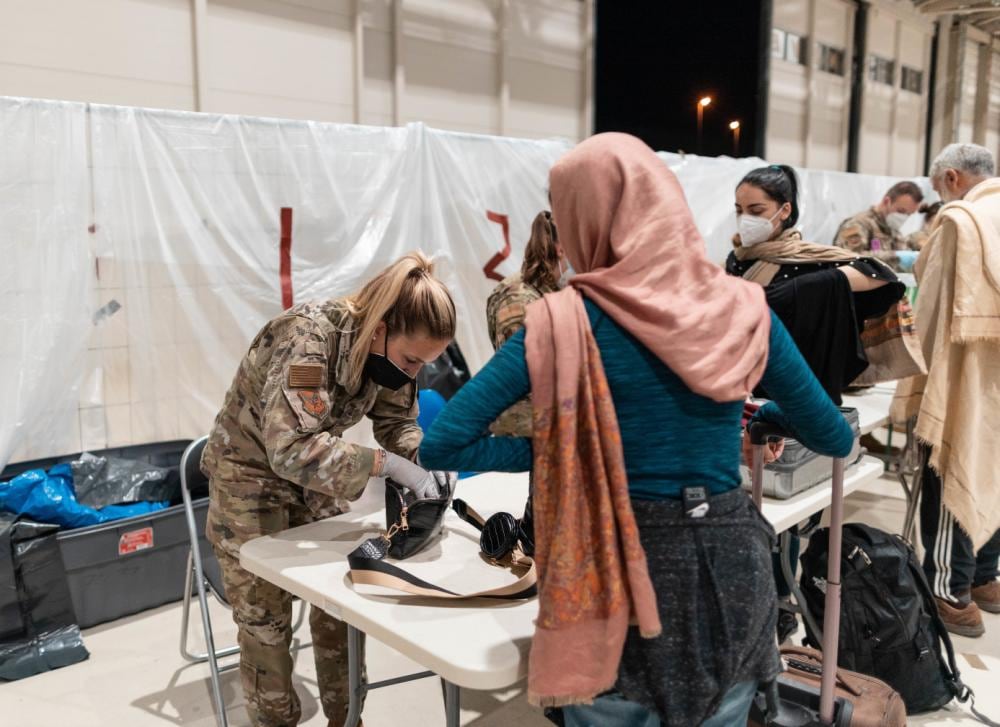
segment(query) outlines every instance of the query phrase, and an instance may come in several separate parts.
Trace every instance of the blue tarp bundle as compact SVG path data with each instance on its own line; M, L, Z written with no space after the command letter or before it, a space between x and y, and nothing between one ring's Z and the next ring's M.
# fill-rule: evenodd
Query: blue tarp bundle
M83 527L120 519L151 513L169 507L169 501L109 505L98 509L84 505L77 501L71 465L67 462L53 466L47 473L40 469L27 471L7 482L0 482L0 509L22 515L38 522L56 524L68 529Z

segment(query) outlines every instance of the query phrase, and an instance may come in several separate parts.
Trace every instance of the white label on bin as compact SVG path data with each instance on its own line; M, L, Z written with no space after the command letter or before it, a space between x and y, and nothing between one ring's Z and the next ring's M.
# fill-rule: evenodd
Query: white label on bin
M122 534L119 541L118 552L119 556L130 554L142 550L152 548L154 543L153 538L153 527L146 527L141 529L127 532Z

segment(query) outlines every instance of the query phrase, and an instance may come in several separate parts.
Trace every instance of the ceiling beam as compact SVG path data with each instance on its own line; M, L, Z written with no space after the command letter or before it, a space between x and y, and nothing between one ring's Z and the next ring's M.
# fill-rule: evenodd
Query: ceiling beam
M980 22L975 26L986 32L995 34L1000 32L1000 16L993 19Z
M976 24L986 21L990 21L1000 19L1000 9L994 11L980 12L971 14L965 17L965 21Z
M940 14L945 13L964 14L985 11L999 8L990 0L926 0L917 6L917 9L926 14Z

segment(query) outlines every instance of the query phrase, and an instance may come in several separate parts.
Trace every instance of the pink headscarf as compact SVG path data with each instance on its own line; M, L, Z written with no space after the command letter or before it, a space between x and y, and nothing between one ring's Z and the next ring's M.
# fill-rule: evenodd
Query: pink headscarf
M601 358L583 302L583 293L649 348L694 391L721 402L742 399L760 379L766 363L770 321L762 287L729 276L709 262L676 178L645 144L625 134L602 134L582 143L555 165L550 174L552 208L561 244L577 274L569 287L528 305L526 316L525 355L531 382L533 417L533 505L539 608L529 661L528 699L541 706L585 703L614 685L630 621L637 624L643 638L658 637L663 627L631 503L618 419Z
M624 133L603 133L587 139L557 162L550 172L550 192L553 215L563 249L577 274L570 283L646 346L694 392L719 402L742 400L761 379L766 365L771 320L762 287L730 276L706 258L704 241L695 225L682 190L675 176L644 142Z

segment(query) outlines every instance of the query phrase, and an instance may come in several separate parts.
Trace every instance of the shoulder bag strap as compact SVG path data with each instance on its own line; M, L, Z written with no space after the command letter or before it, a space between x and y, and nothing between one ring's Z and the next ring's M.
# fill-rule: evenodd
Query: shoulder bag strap
M465 593L455 592L421 579L400 567L384 560L384 553L379 557L379 547L366 547L373 542L368 540L348 555L351 579L354 584L372 585L388 588L413 595L454 600L458 599L489 598L508 600L528 599L536 595L537 574L533 559L523 556L514 556L509 563L502 564L513 569L528 568L515 582L495 588Z
M950 637L937 609L933 594L922 570L914 563L912 559L908 557L907 564L917 583L925 603L929 604L929 609L932 620L945 647L946 660L942 659L942 666L947 673L949 685L959 703L969 702L971 712L976 719L989 727L1000 727L1000 723L995 722L978 711L975 706L975 696L973 691L962 682L956 661L953 645Z

